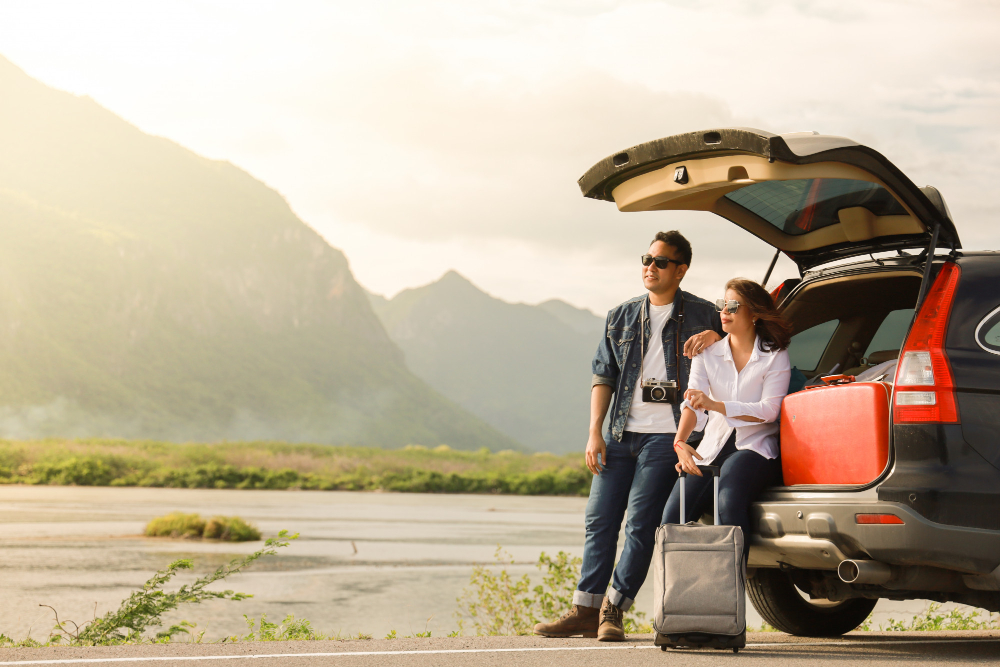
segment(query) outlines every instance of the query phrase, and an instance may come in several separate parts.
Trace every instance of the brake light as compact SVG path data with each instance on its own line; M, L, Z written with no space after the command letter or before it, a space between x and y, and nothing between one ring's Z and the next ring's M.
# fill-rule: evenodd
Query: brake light
M905 522L897 516L892 514L874 514L860 513L855 515L856 524L866 524L870 525L874 524L883 525L901 525Z
M916 317L902 350L894 384L894 423L959 423L959 418L954 392L954 383L950 365L944 350L944 340L950 314L961 272L957 264L950 262L943 265Z

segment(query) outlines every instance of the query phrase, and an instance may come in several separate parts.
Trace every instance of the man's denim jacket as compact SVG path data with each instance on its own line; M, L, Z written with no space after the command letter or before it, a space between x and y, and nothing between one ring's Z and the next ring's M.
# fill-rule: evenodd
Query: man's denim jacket
M646 302L646 318L643 328L644 344L647 350L650 334L648 294L629 300L609 311L606 322L605 335L598 348L592 364L593 376L592 385L604 384L615 388L609 430L614 440L621 441L641 368L640 345L635 337L642 306ZM664 327L662 337L666 366L667 380L677 381L679 397L686 389L692 361L682 355L680 380L677 376L676 354L678 314L683 312L680 347L693 335L711 328L722 336L721 320L714 304L678 289L670 318ZM672 406L676 424L680 417L680 401ZM688 443L699 442L702 433L693 433Z

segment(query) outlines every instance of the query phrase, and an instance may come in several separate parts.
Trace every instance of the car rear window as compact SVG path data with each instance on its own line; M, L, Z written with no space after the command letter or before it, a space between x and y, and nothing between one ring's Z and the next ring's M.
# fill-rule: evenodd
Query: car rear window
M798 179L783 181L769 181L752 184L727 194L725 198L757 215L787 234L800 235L840 222L837 214L840 209L861 206L878 216L887 215L905 215L906 211L888 191L878 184L865 181L846 179Z
M875 352L893 350L899 350L902 346L914 314L913 308L895 310L889 313L882 322L864 354L865 358Z
M812 327L792 336L788 351L791 365L801 370L815 370L834 333L839 325L840 320L831 320Z

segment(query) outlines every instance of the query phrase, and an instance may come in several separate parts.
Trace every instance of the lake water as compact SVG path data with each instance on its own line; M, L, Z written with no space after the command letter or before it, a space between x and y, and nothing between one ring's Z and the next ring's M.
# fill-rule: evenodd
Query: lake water
M157 570L178 558L192 558L195 573L205 573L239 555L253 552L261 543L233 544L141 537L143 527L151 518L174 511L240 516L258 525L266 536L283 529L302 534L292 545L228 580L224 587L255 595L243 602L217 601L184 608L169 619L194 621L210 640L245 630L242 614L278 621L288 614L310 620L318 631L348 635L363 632L379 637L394 629L401 636L429 630L437 637L456 629L456 599L468 582L474 563L491 563L498 543L514 557L513 574L533 573L539 553L565 551L582 556L584 498L331 492L0 486L0 633L16 638L44 638L53 625L52 611L39 604L55 606L62 620L84 621L112 609ZM926 602L880 602L875 620L909 617L926 607ZM650 586L646 586L636 602L641 611L651 612ZM761 620L748 603L748 624L759 627ZM194 575L183 575L176 584L192 581Z

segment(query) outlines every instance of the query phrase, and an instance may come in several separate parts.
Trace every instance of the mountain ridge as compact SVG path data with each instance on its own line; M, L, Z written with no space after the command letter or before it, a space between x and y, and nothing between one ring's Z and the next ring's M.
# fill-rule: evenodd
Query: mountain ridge
M516 443L439 394L405 369L403 353L389 338L342 254L295 216L283 196L229 162L206 159L165 138L147 135L85 96L76 96L41 85L0 55L0 229L5 239L0 249L0 437L99 436L177 440L259 439L388 445L447 444L459 448L516 448Z
M369 295L374 309L392 339L404 351L408 367L431 386L530 449L557 452L579 451L585 445L589 423L589 402L592 358L603 331L604 319L555 299L536 305L510 303L489 295L456 271L450 271L429 285L403 290L391 299L378 295Z

